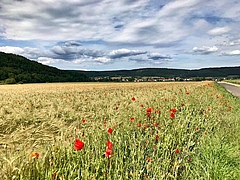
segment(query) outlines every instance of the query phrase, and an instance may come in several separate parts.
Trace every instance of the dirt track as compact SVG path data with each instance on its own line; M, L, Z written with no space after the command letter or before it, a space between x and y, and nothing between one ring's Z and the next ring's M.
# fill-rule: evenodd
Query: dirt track
M240 86L239 85L235 85L228 83L223 82L219 82L220 86L221 85L227 90L235 96L239 97L240 99Z

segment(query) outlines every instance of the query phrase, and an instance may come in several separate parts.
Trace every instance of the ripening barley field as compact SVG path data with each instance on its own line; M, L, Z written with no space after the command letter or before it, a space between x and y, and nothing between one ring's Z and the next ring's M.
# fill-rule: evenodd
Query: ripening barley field
M240 179L240 129L239 125L240 109L239 99L232 96L216 83L212 82L184 82L180 83L93 83L33 84L0 86L0 179L49 180L58 179L72 180L83 179L90 180L109 179L113 180L130 179L181 179L185 180L200 179Z

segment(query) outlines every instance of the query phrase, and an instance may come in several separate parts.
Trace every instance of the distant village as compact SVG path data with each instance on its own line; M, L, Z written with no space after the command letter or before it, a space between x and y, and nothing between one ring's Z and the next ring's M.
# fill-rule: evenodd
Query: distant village
M173 78L159 77L95 77L94 76L93 81L102 82L165 82L182 81L199 81L208 80L215 81L219 81L227 79L234 79L237 77L226 77L222 78L210 77L203 77L185 78L177 77Z

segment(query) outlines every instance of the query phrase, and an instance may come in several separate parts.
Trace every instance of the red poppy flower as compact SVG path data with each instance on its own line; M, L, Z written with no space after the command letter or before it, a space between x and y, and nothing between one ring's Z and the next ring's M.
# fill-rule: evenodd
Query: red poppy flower
M177 149L176 148L175 153L179 153L180 151L181 150Z
M155 121L152 125L152 126L157 127L159 126L159 123L155 123Z
M133 123L135 119L134 118L134 117L131 117L130 119Z
M57 175L55 171L53 174L53 179L56 179Z
M113 150L108 148L107 147L105 154L106 157L110 158L113 153Z
M171 110L170 108L170 112L174 113L178 111L177 110L176 108L172 108Z
M135 97L132 97L132 101L135 101Z
M39 157L39 153L37 152L33 152L32 154L31 152L30 158L34 159L34 158L38 159Z
M81 150L84 146L84 142L81 141L77 138L75 141L74 145L74 149L78 151L79 150Z
M160 113L160 110L155 110L155 113L158 114Z
M108 149L112 149L113 145L109 139L107 142L107 145Z
M183 103L180 105L185 106L185 104Z
M146 111L147 113L151 113L152 112L152 108L148 108Z
M112 134L113 130L112 128L109 128L108 131L109 134Z
M106 157L110 158L113 153L112 146L113 148L113 146L110 140L108 140L107 143L107 148L105 154Z
M190 94L187 90L186 93L187 95Z
M144 126L144 130L145 129L149 128L149 125L145 124Z
M139 127L143 126L142 125L140 122L136 125Z
M171 118L175 118L175 114L173 113L171 113L170 116Z
M104 125L106 128L106 121L105 119L103 123Z
M85 123L87 121L84 119L82 119L82 123Z

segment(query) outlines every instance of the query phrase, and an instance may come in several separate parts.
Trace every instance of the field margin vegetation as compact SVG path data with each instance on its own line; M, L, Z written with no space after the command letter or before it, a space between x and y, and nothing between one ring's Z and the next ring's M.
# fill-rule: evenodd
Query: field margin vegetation
M235 84L240 85L240 79L236 79L232 80L224 80L224 82Z

